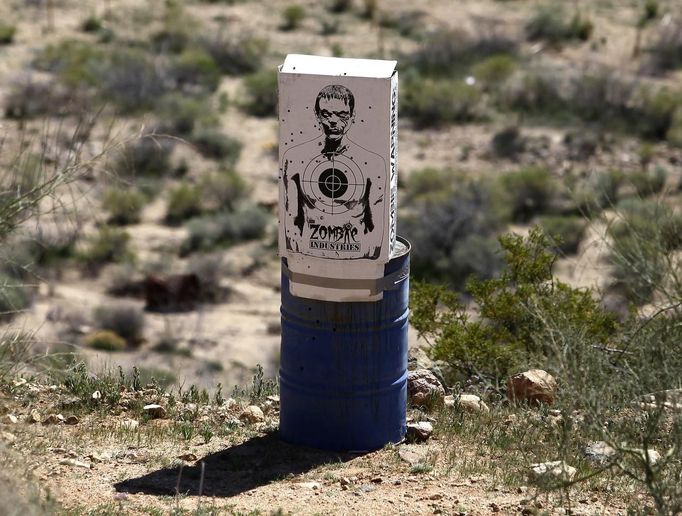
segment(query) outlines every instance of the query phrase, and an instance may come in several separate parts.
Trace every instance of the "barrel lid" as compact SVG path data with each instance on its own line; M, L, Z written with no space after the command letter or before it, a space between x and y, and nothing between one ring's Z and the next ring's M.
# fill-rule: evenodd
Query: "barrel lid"
M405 255L410 251L411 245L407 240L399 236L396 238L396 242L393 251L391 255L391 259L397 258Z

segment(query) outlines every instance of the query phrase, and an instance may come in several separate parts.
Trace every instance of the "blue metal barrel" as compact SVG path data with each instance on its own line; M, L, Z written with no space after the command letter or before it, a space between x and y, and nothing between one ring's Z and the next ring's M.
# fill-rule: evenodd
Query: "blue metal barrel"
M382 300L374 302L339 302L321 301L292 296L289 291L289 279L286 273L282 273L282 331L280 377L280 436L285 441L317 448L340 451L360 451L378 449L388 443L402 441L406 431L409 271L409 243L401 238L398 247L403 250L385 265L385 290ZM288 270L283 260L283 271Z

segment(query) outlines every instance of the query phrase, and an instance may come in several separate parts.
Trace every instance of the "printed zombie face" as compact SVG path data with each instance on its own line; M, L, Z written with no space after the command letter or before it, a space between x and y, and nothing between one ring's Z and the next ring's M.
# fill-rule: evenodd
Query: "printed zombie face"
M343 99L337 98L319 98L319 108L317 113L318 119L323 128L325 135L328 139L337 140L342 138L349 128L353 120L353 115L351 106Z

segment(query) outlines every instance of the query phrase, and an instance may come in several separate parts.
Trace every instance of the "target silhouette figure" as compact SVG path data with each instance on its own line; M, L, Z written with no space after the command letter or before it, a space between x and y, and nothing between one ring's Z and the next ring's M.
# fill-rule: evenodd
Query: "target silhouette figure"
M328 157L321 154L310 161L303 174L302 185L306 195L316 200L317 208L330 215L340 215L355 207L364 194L365 184L364 175L353 159L339 154Z

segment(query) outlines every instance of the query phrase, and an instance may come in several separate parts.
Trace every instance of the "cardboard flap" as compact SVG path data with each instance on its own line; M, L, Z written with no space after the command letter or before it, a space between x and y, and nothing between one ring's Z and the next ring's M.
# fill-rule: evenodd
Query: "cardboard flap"
M282 73L335 76L364 77L368 78L387 79L393 75L398 61L392 60L378 60L328 57L294 54L289 54L280 69Z

